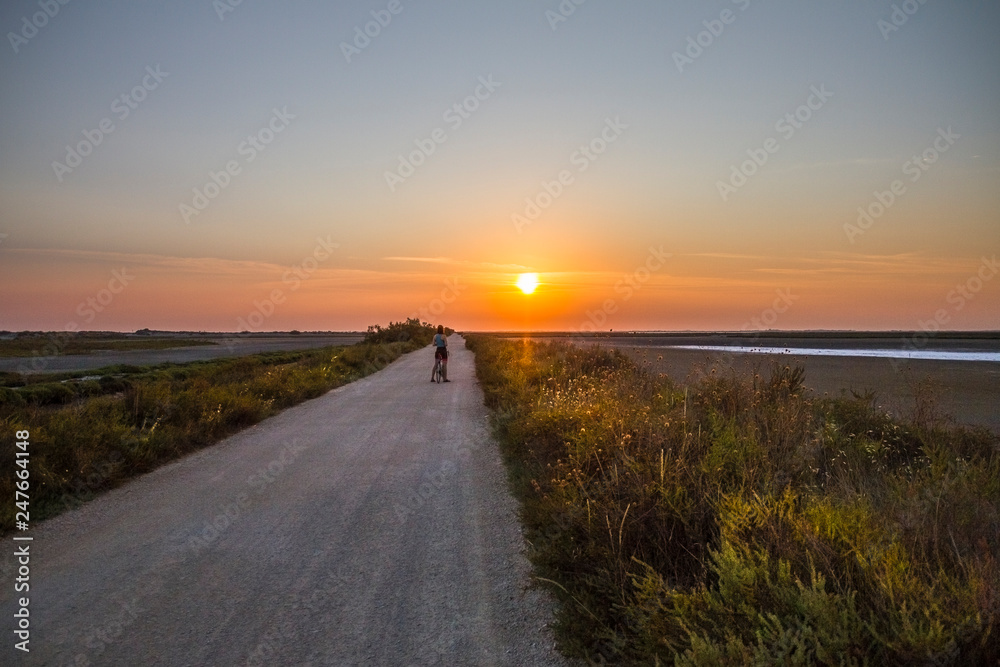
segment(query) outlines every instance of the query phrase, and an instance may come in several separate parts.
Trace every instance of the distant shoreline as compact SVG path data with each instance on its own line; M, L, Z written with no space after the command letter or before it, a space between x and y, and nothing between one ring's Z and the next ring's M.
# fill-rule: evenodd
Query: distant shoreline
M164 363L184 363L270 352L282 352L340 345L350 345L363 340L363 333L307 334L199 334L194 338L216 344L209 345L168 347L161 349L143 349L127 351L102 350L81 354L45 354L48 338L40 336L40 354L25 356L0 356L0 372L30 374L56 372L75 372L93 370L118 364L142 366ZM105 338L110 341L123 339L119 338ZM164 335L150 336L161 339ZM125 340L137 340L134 336ZM182 341L187 338L178 336Z
M864 332L826 331L706 332L623 332L592 333L552 332L527 333L523 332L498 332L490 334L505 338L530 338L534 340L577 340L602 344L654 347L685 345L716 345L736 347L780 347L850 349L854 348L867 350L884 349L953 351L1000 351L1000 331L962 331L929 333L918 331Z
M985 427L1000 434L1000 414L995 410L1000 393L1000 364L994 361L960 360L893 359L874 356L815 356L803 351L812 349L857 350L917 350L941 352L1000 352L1000 331L942 332L932 335L921 332L768 332L757 334L745 332L706 333L678 332L614 332L594 334L501 332L492 334L504 338L525 338L540 342L567 342L618 349L648 370L665 373L681 384L692 382L715 368L720 372L752 373L768 371L772 364L802 366L805 371L805 385L817 396L837 397L854 392L875 391L881 406L899 418L909 418L919 400L931 400L942 416L953 418L959 424ZM749 353L744 347L765 348L788 348L787 354ZM714 345L720 345L722 350L686 349L683 345Z

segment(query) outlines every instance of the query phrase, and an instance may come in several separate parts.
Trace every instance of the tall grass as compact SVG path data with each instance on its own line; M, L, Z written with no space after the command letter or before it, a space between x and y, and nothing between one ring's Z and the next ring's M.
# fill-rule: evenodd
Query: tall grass
M85 383L40 383L0 393L0 433L7 434L0 441L0 453L6 473L0 479L0 496L11 500L0 505L0 533L14 529L14 432L23 429L30 430L31 519L35 521L55 515L129 479L176 458L206 446L296 404L381 369L406 352L426 345L423 340L386 343L368 343L288 353L272 353L183 365L165 364L150 369L132 368Z
M996 664L1000 657L1000 443L990 432L941 427L939 422L899 424L878 410L872 395L832 400L813 399L802 389L803 370L777 366L764 374L735 375L717 368L695 386L683 387L643 371L623 355L602 349L474 337L468 339L520 503L536 574L562 600L556 629L563 652L593 661L632 664Z

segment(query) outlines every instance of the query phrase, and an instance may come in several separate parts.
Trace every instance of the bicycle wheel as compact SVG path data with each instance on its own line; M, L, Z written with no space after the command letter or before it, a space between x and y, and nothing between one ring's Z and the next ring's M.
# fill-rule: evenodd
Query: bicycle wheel
M437 383L441 383L443 378L443 364L442 360L438 359L435 366L435 380Z

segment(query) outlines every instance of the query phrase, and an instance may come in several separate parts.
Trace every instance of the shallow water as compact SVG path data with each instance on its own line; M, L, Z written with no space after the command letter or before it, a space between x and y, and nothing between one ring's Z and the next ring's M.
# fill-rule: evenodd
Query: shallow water
M761 354L782 354L802 356L824 356L869 357L907 359L954 361L980 361L1000 363L1000 352L968 351L945 351L894 349L840 349L789 347L758 347L711 345L663 345L673 349L679 349Z

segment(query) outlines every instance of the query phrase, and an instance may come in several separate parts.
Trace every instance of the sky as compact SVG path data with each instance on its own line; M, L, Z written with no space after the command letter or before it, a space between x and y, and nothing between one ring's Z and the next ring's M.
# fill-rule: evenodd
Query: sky
M0 13L0 330L357 330L414 316L462 330L1000 329L1000 41L1000 4L984 0L675 1L537 0L382 0L350 2L227 0L185 2L10 0ZM527 296L514 283L523 272L538 272L540 286Z

